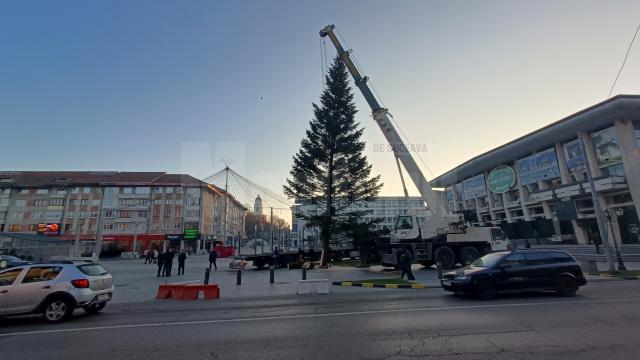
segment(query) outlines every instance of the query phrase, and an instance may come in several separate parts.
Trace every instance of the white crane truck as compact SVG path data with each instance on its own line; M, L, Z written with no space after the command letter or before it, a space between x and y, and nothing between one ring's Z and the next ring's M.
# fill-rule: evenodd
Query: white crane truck
M319 32L321 37L329 37L336 49L339 57L344 63L371 109L373 117L390 145L396 160L404 187L400 163L402 164L432 213L434 215L424 223L420 224L415 214L401 215L397 217L391 238L391 254L384 254L383 264L397 265L396 250L402 247L409 248L417 262L428 267L438 262L444 268L449 268L458 263L466 264L489 252L507 249L508 239L499 227L472 227L466 225L463 215L450 213L444 206L443 193L434 191L391 122L388 109L382 107L367 84L368 78L361 75L350 56L350 50L345 50L335 32L335 25L328 25ZM407 196L407 191L405 186L405 196Z

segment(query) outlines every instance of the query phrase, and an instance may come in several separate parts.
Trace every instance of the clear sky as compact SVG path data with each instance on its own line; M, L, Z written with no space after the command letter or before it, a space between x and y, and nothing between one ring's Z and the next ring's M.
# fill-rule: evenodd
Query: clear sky
M316 102L322 89L319 29L329 23L335 23L401 128L418 147L431 172L437 175L476 155L605 99L639 20L640 1L158 1L1 1L0 5L0 170L106 170L187 172L201 179L223 168L220 159L230 157L236 170L254 181L279 192L312 114L311 102ZM385 183L383 194L402 194L392 154L379 148L385 143L361 95L357 93L358 120L364 125L369 159ZM640 94L640 44L636 44L614 93ZM333 47L327 43L329 57L335 54Z

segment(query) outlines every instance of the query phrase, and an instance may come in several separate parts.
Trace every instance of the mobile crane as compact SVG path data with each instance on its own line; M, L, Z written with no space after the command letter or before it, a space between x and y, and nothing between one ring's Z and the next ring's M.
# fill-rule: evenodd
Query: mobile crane
M433 215L426 223L420 224L415 214L399 215L396 220L391 239L392 253L384 255L383 263L390 265L397 265L395 251L401 247L409 247L417 262L428 267L439 262L443 268L449 268L458 263L466 264L491 251L505 250L507 246L507 238L499 227L471 227L466 225L463 215L450 213L444 206L443 193L434 191L392 123L388 109L382 107L367 84L368 77L361 75L350 56L350 50L345 50L335 32L335 25L328 25L319 31L320 37L328 37L336 48L338 56L344 63L371 109L373 117L390 145L396 160L404 187L404 181L400 167L401 163ZM407 196L407 191L405 186L405 196Z

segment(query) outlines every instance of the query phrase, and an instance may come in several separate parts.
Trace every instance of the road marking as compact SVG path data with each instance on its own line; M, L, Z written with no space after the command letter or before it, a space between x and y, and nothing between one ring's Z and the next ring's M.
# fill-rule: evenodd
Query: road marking
M291 315L264 317L205 320L174 322L148 323L138 324L103 326L62 329L17 332L0 334L0 338L15 336L25 336L49 334L121 329L153 327L209 324L251 322L276 320L350 316L360 315L415 312L462 310L490 308L523 307L547 305L580 304L612 302L637 302L637 298L625 298L623 299L582 300L516 303L469 305L423 308L395 309L360 311L319 314L311 314Z

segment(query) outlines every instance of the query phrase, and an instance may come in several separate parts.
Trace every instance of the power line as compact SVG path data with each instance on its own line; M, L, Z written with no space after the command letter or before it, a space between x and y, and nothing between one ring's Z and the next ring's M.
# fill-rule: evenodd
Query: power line
M613 91L619 77L626 63L628 56L633 45L635 39L640 29L640 24L639 24L635 31L635 32L626 52L624 59L615 79L612 85L609 93L607 98L611 97L611 95Z

